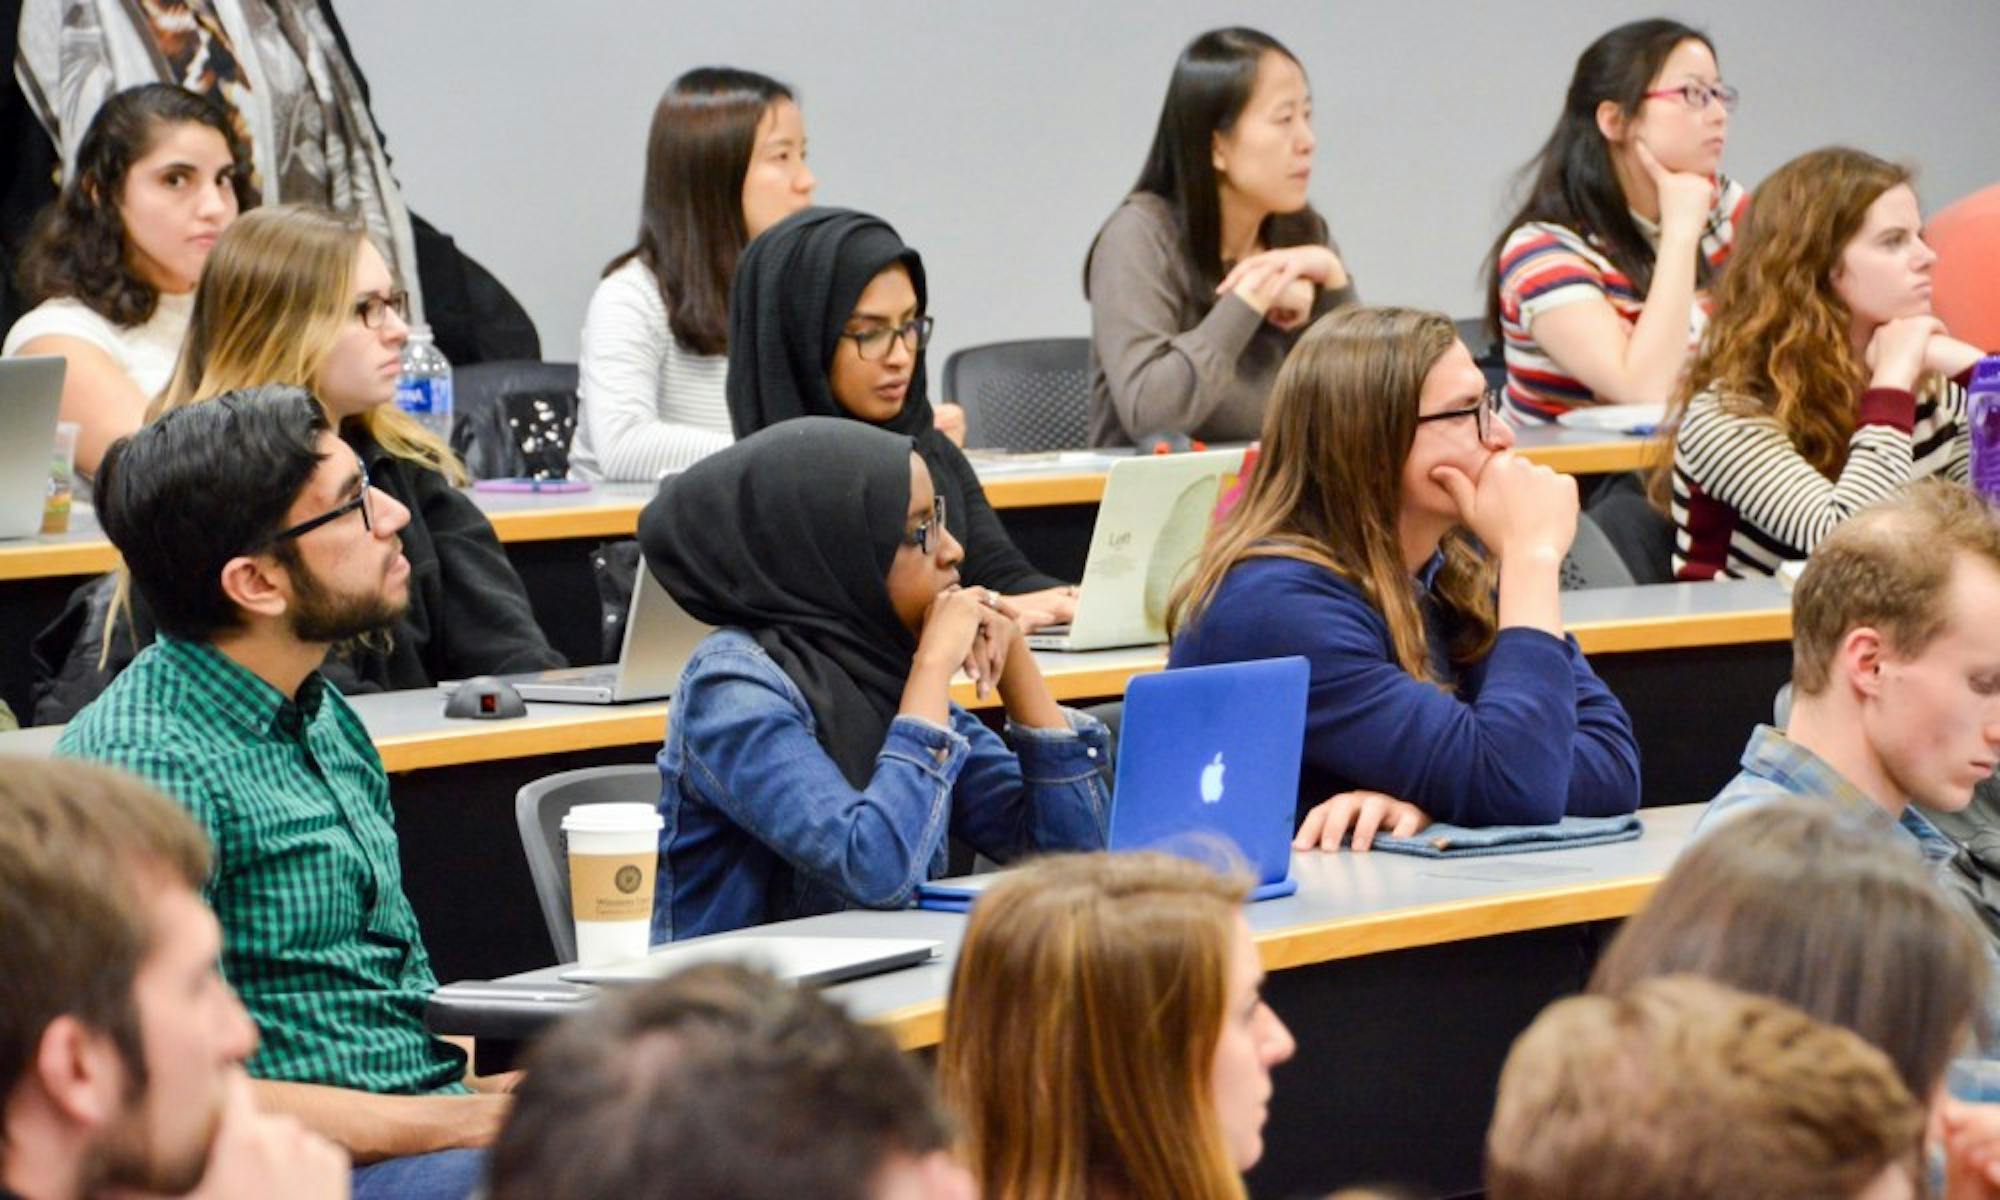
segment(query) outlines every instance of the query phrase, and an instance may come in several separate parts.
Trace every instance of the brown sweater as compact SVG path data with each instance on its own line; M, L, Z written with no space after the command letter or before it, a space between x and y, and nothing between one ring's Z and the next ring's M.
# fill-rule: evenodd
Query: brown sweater
M1194 281L1170 207L1151 193L1134 193L1117 209L1101 230L1089 264L1087 281L1092 313L1090 434L1093 447L1128 446L1141 436L1178 432L1210 443L1245 442L1258 438L1267 400L1280 366L1299 334L1279 331L1234 294L1218 298ZM1346 287L1318 294L1314 317L1358 300L1351 276Z

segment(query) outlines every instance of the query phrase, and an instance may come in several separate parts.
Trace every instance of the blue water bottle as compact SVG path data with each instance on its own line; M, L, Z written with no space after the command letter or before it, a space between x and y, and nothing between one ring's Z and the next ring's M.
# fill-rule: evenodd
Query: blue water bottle
M1971 481L1975 490L1991 504L2000 504L2000 354L1983 357L1974 367L1968 401L1968 420L1970 433Z

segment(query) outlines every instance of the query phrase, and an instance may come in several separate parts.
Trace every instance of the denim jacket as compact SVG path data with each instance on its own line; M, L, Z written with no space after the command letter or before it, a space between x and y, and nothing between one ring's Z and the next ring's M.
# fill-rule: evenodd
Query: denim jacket
M795 684L749 635L726 627L703 641L682 675L659 764L663 778L659 870L653 929L655 943L849 907L894 908L908 904L920 884L945 872L948 833L1001 863L1038 850L1102 849L1108 824L1107 731L1095 718L1068 710L1069 730L1044 730L1008 724L1005 740L954 704L949 729L903 714L892 719L868 787L855 790L817 740L812 712Z

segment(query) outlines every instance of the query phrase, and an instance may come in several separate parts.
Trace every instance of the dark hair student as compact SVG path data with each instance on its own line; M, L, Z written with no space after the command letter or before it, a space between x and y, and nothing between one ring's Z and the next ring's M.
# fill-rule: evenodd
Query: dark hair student
M58 198L39 215L18 266L23 291L35 306L6 330L5 355L59 355L67 361L61 416L78 425L77 466L92 475L110 442L139 427L148 402L168 381L188 322L194 290L213 244L239 213L258 204L248 149L218 102L176 86L148 84L117 92L97 110L78 148L76 162Z
M945 503L946 523L963 548L962 581L1003 593L1011 610L1031 626L1070 619L1076 589L1034 568L1016 548L988 502L978 477L962 451L938 428L927 390L925 351L932 325L923 259L882 219L847 209L814 207L787 218L754 241L742 256L731 298L731 346L727 390L731 421L738 438L802 415L852 418L912 439Z
M1186 46L1175 64L1150 151L1132 191L1094 239L1084 265L1084 292L1093 305L1091 442L1123 446L1146 434L1170 432L1218 440L1253 439L1272 380L1296 333L1315 315L1355 298L1347 272L1306 192L1312 169L1311 98L1302 64L1267 33L1240 27L1209 31Z
M1002 862L1036 850L1096 848L1102 844L1109 792L1100 772L1108 742L1102 724L1056 706L1016 625L987 587L960 587L962 549L948 527L949 501L911 439L853 420L801 417L761 430L668 480L642 514L638 532L649 570L690 614L719 628L697 648L681 678L661 760L663 829L655 940L669 940L845 907L901 907L922 883L945 872L947 834ZM1009 719L1004 738L950 701L951 680L963 668L983 697L996 691Z
M802 115L789 86L760 73L728 67L700 67L677 77L657 103L649 130L637 242L607 265L587 309L579 360L579 420L571 467L580 478L651 481L730 443L731 433L724 399L730 287L740 253L762 230L809 204L817 181L806 164L806 138Z
M1519 209L1503 224L1488 259L1488 323L1504 343L1509 373L1507 396L1516 412L1547 420L1570 408L1601 403L1665 403L1705 321L1705 290L1726 258L1749 194L1718 171L1738 91L1722 81L1713 45L1703 33L1675 20L1649 19L1618 26L1590 43L1577 60L1554 131L1521 173L1527 184Z

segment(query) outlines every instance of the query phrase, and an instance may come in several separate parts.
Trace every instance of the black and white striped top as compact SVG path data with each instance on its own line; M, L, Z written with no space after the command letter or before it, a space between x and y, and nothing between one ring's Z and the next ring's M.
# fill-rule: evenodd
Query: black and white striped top
M1862 393L1846 464L1832 480L1802 457L1774 416L1731 413L1712 389L1693 397L1675 435L1672 514L1676 529L1673 571L1683 581L1774 574L1783 561L1806 558L1821 539L1850 514L1895 493L1912 480L1941 475L1961 482L1968 478L1967 396L1961 382L1932 378L1919 393L1879 387Z

